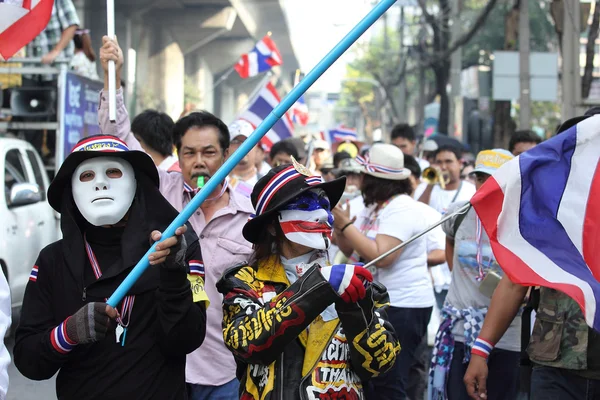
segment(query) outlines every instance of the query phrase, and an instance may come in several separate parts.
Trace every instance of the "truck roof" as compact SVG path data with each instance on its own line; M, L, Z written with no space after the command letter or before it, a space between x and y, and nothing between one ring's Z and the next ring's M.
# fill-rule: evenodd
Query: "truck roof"
M23 140L4 136L0 135L0 149L3 149L7 147L17 147L35 151L34 147L28 142Z

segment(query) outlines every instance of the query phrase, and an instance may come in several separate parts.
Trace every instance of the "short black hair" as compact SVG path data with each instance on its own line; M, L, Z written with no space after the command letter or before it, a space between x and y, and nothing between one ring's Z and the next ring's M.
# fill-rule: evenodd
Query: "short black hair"
M172 155L173 151L173 140L172 133L175 125L171 117L164 113L154 110L146 110L135 117L131 125L131 130L135 135L140 137L147 145L160 154L165 157Z
M299 159L298 151L296 145L290 140L286 139L275 143L272 147L269 155L272 160L277 154L281 153L285 153L293 157L297 160Z
M218 140L221 147L221 151L224 153L229 147L230 143L230 135L227 125L219 118L207 111L198 111L190 113L176 122L173 132L173 139L178 152L181 150L182 138L188 130L195 127L200 128L210 126L217 128L219 132L219 138Z
M512 153L515 147L519 143L533 143L538 144L542 141L540 137L534 132L530 130L519 130L514 132L511 137L509 143L508 150Z
M456 146L447 144L439 147L434 153L434 159L438 154L442 152L451 152L455 154L457 160L461 160L463 154L463 150Z
M334 168L338 168L342 160L349 159L353 158L352 157L348 152L344 151L340 151L340 152L335 153L333 157L333 162Z
M411 171L411 173L415 178L419 179L421 176L422 172L420 166L415 157L414 157L410 155L404 155L404 167Z
M409 195L412 191L411 183L409 179L399 180L391 180L378 178L364 173L361 187L361 191L366 207L376 203L386 201L396 195L406 194Z
M410 125L405 123L401 123L394 126L391 133L391 140L398 138L404 138L410 141L416 141L416 137L415 133L413 129Z

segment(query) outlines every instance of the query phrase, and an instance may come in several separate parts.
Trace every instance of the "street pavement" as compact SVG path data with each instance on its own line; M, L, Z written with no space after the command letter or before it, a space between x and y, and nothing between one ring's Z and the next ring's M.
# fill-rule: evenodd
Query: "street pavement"
M9 388L7 396L7 400L56 400L55 381L55 377L45 381L33 381L26 378L19 372L13 363L11 363L8 369L9 377ZM13 358L14 336L6 339L6 344L11 354L11 361Z

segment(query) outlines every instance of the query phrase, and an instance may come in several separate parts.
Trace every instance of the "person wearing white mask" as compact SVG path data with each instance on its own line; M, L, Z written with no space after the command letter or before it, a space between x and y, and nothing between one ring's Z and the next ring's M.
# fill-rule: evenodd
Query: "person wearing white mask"
M56 387L57 397L64 400L88 398L186 400L185 367L186 355L200 346L205 336L207 296L204 292L204 272L198 238L187 225L177 229L176 235L161 242L149 256L150 266L129 291L126 297L114 308L106 304L107 300L151 246L177 215L176 211L159 192L157 169L149 156L139 151L130 151L125 143L113 136L100 135L82 139L65 160L48 190L48 202L61 216L61 227L63 238L42 250L31 273L24 297L20 323L15 336L14 361L23 376L36 380L49 379L58 372Z

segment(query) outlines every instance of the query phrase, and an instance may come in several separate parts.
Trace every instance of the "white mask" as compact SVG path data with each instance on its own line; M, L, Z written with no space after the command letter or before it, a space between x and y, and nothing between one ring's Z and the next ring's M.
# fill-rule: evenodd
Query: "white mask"
M287 205L285 209L279 212L279 222L283 232L289 241L306 246L313 249L324 250L328 249L331 243L333 220L333 216L330 211L329 201L322 191L311 191L302 194Z
M115 157L99 157L84 161L79 165L72 176L72 194L76 205L83 217L91 224L95 226L112 225L122 220L131 206L136 192L136 183L134 170L129 162Z

